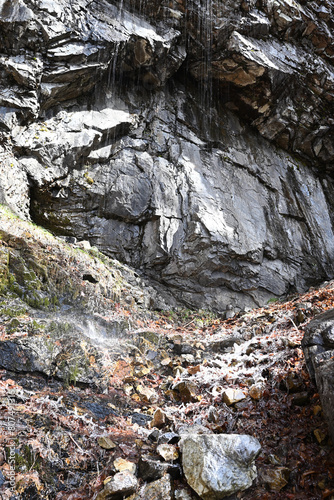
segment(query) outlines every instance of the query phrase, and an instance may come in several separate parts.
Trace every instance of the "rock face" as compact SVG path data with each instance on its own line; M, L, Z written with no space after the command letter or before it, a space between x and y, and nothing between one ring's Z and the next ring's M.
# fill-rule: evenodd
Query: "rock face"
M222 435L204 435L189 434L181 439L182 463L184 473L189 484L203 500L219 500L250 487L257 474L254 461L261 449L260 444L257 439L247 435L226 434Z
M229 304L235 309L259 304L293 290L301 291L313 283L333 276L334 239L332 214L333 114L333 69L332 2L248 1L200 3L196 0L171 6L166 2L122 2L79 0L35 0L0 1L0 132L1 138L0 201L9 204L17 213L62 234L90 241L105 253L131 265L169 289L177 299L190 306L209 307L223 312Z
M333 413L334 397L334 310L330 310L317 316L309 323L305 329L305 333L302 344L309 373L316 383L325 416L329 426L329 431L334 441L334 417Z

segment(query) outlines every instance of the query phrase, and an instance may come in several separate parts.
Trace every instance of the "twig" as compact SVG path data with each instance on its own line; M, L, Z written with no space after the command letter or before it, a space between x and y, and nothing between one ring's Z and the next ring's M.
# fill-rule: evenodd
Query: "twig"
M188 326L195 321L195 318L193 319L189 322L183 325L181 325L181 328L184 328Z
M293 320L292 318L289 318L296 330L299 335L301 333L297 326Z
M71 435L72 434L68 434L68 435L73 442L83 454L86 453L74 439Z
M36 453L34 453L34 459L33 463L30 468L29 470L30 472L33 468L36 462Z

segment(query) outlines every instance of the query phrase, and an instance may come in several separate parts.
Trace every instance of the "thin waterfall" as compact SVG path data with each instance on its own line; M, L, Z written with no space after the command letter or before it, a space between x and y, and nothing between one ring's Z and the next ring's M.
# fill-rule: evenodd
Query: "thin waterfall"
M112 59L110 63L108 77L107 83L108 89L112 88L114 92L116 88L116 71L117 65L120 46L120 41L116 41L118 42L115 42L114 54Z
M196 71L198 80L201 108L205 110L208 121L210 122L211 118L211 111L213 95L212 62L212 52L213 38L212 33L213 15L212 0L201 0L197 5L197 15L196 28L198 39L194 41L188 40L188 43L198 43L201 53Z
M211 68L212 58L212 21L213 17L212 12L212 0L206 0L205 7L204 37L205 43L205 51L204 58L205 62L204 66L205 68L206 82L204 100L204 105L208 112L209 122L211 119L212 95L212 72Z

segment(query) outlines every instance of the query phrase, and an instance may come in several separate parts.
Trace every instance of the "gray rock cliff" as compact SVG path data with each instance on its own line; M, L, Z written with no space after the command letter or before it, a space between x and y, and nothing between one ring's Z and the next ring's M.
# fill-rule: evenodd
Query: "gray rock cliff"
M170 291L176 299L192 307L208 307L223 312L230 303L237 308L262 304L270 298L301 290L334 275L333 198L333 40L332 1L299 2L280 0L209 2L114 2L103 0L16 0L0 2L0 159L0 202L7 203L19 214L51 229L56 233L88 240L103 252L131 265Z

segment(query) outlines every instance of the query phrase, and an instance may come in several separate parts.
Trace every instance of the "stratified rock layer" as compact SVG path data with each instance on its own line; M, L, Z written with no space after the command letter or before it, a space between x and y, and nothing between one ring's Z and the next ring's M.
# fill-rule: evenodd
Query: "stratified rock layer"
M0 170L0 202L7 203L18 213L59 233L90 241L105 253L131 265L170 290L176 299L190 306L208 307L221 311L262 304L271 298L302 289L334 275L333 192L331 173L333 161L333 72L332 1L301 3L287 1L193 2L170 5L166 2L117 2L78 0L1 2L0 19L0 134L2 140Z

